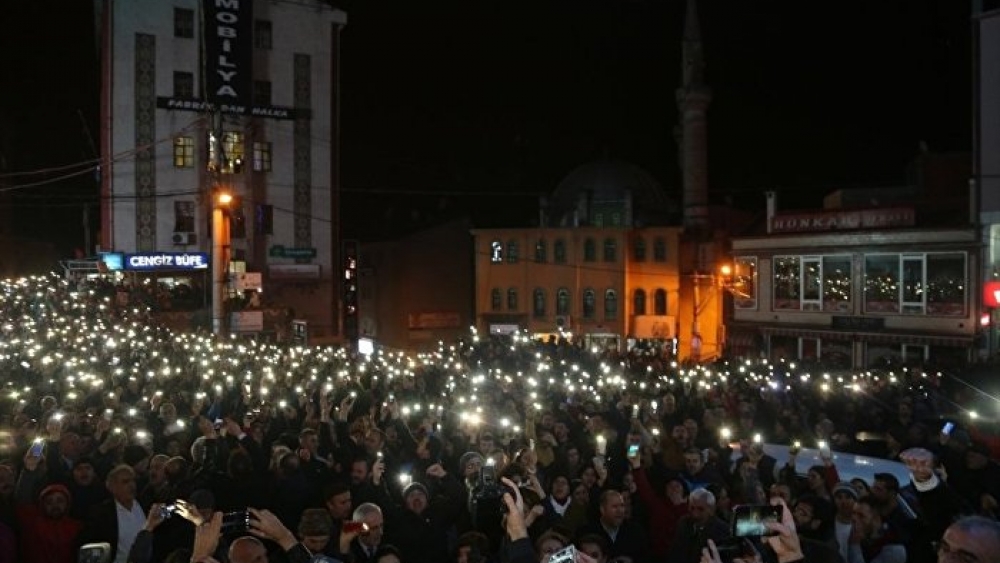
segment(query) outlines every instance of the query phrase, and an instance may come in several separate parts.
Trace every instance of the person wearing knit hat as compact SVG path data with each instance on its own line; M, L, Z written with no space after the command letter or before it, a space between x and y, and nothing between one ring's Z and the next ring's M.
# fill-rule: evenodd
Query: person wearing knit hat
M417 514L421 514L428 504L429 498L429 492L427 488L423 483L417 482L412 482L404 488L402 495L405 504L408 509Z
M18 560L27 562L40 561L76 561L77 538L82 528L81 522L70 516L71 494L66 486L60 483L51 484L43 488L37 497L31 494L41 473L36 464L26 464L24 471L15 491L15 515L19 530Z

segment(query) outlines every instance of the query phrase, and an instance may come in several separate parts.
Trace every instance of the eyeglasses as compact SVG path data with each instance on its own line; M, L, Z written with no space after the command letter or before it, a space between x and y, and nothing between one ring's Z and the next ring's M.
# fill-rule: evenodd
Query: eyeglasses
M979 563L980 560L978 556L968 551L960 549L953 549L946 541L941 541L932 543L938 555L939 561L957 561L961 563Z

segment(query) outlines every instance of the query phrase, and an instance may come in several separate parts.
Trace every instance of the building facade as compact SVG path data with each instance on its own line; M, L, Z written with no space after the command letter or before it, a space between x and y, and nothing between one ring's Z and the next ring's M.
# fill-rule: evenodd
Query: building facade
M98 0L102 55L101 148L103 160L101 250L131 254L206 253L211 249L211 217L216 193L227 192L237 197L228 212L230 271L260 272L265 303L295 310L295 316L309 320L311 335L321 338L339 334L339 255L338 146L339 38L347 14L320 0Z
M679 266L679 227L614 228L581 226L544 228L474 230L477 327L483 332L504 333L523 330L537 337L570 333L590 346L623 349L629 339L669 344L677 335L680 285Z
M771 193L768 217L769 233L732 240L732 279L726 283L734 300L728 338L729 351L734 355L821 361L826 365L861 368L908 363L961 364L972 360L979 331L980 245L977 230L972 226L920 228L912 207L827 210L805 213L776 213Z

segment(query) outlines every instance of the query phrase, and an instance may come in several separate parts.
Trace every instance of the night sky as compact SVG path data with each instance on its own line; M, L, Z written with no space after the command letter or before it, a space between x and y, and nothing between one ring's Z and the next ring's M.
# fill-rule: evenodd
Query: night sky
M676 0L347 1L343 1L350 22L343 32L343 143L344 235L371 239L468 213L479 226L526 225L536 215L537 195L550 193L560 179L575 167L606 155L645 167L672 195L681 193L674 135L684 1ZM763 209L763 190L777 188L786 207L815 207L824 193L840 187L902 185L906 166L922 141L933 151L970 150L971 74L969 3L963 0L811 2L714 0L701 3L700 13L707 60L707 80L715 96L709 111L709 178L712 201L730 200L753 211ZM0 33L0 189L45 177L9 175L93 159L97 136L98 70L89 0L5 0ZM85 175L50 186L3 192L13 219L1 214L21 235L54 241L65 253L82 244L82 205L97 200L96 178Z

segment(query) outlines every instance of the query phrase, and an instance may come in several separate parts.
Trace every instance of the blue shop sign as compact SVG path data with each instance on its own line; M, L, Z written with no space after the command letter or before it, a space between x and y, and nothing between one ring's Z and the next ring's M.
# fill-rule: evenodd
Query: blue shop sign
M151 252L147 253L130 253L125 255L125 270L189 270L208 269L210 264L208 254L203 252Z

